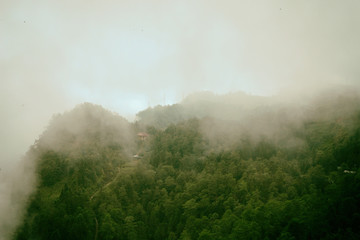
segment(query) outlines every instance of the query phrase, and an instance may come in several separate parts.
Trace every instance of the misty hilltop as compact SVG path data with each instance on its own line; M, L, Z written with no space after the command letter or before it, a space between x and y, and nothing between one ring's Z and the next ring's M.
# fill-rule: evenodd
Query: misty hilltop
M252 110L261 106L266 106L273 103L274 99L267 97L253 96L240 92L223 95L216 95L211 92L198 92L200 93L193 94L187 97L180 103L168 106L161 106L159 105L153 108L149 108L138 113L139 122L143 122L144 124L153 125L164 128L170 123L176 123L180 121L195 117L197 118L210 117L218 119L234 120L238 120L243 116L247 114L246 111Z
M222 95L205 92L189 96L178 104L149 108L138 113L138 120L132 123L100 106L89 103L80 104L70 111L54 116L45 131L28 151L26 160L35 166L36 186L28 201L21 223L12 235L13 239L221 239L358 239L360 235L358 227L360 223L360 100L358 92L346 90L325 92L307 99L282 102L280 98L253 96L241 92Z
M269 97L249 95L243 92L238 92L221 95L217 95L211 92L200 92L189 96L179 103L171 105L151 107L139 112L137 115L138 122L143 125L149 125L161 128L165 128L170 124L175 124L188 119L195 118L201 119L206 117L229 124L240 124L247 128L253 125L252 128L258 128L263 130L260 134L265 134L265 128L272 129L276 125L299 123L305 120L305 118L336 118L353 112L359 109L359 95L358 91L348 88L340 88L336 90L330 89L314 93L309 90L306 94L292 93L284 93L280 95Z
M54 116L46 130L41 136L38 141L39 146L56 151L72 153L77 150L87 147L87 151L96 151L96 149L107 146L111 147L120 146L129 150L132 148L129 144L134 141L134 134L132 131L130 123L124 118L103 108L103 107L89 103L83 103L72 110L63 114L59 114Z

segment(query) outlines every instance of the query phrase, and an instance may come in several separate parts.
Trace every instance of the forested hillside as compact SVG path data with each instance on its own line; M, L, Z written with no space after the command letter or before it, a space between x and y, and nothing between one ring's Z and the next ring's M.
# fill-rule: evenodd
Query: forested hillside
M15 239L189 239L360 239L360 108L359 95L355 92L341 92L336 94L319 96L306 105L300 103L296 105L266 104L268 100L255 97L240 104L241 100L230 98L231 106L214 98L210 103L197 99L187 106L186 101L180 104L147 110L139 113L139 122L131 123L99 106L88 104L80 105L71 111L54 117L45 132L29 150L28 159L36 162L38 179L36 190L29 200L23 222L14 234ZM140 131L147 134L137 136Z

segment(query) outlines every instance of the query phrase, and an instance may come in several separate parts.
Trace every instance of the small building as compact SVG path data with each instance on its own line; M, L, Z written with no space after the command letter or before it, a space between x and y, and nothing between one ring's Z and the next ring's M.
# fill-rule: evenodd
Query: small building
M147 133L143 132L139 132L137 135L140 139L144 141L149 135Z

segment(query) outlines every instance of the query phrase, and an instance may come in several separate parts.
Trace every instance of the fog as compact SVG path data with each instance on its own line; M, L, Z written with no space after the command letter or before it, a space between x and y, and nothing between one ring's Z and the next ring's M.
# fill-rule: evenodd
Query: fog
M171 104L180 101L186 96L194 92L206 90L221 94L240 90L253 95L271 96L279 93L286 98L315 92L329 86L359 86L360 38L360 2L355 0L301 1L271 0L255 1L105 1L23 1L1 0L0 5L0 118L1 147L0 158L0 212L8 211L0 217L0 238L5 238L3 228L10 232L17 220L21 205L12 206L10 196L24 186L19 175L20 160L28 148L43 131L52 115L69 110L81 102L94 102L133 121L136 113L150 106Z

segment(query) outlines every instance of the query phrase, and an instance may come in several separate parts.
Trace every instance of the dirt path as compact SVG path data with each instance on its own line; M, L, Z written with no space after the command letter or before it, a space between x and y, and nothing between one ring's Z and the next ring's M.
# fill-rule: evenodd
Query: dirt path
M120 175L121 171L120 172L120 167L118 167L118 173L116 175L111 181L107 183L94 193L91 195L90 200L91 201L94 197L97 194L102 190L103 190L110 186Z
M94 240L97 240L98 232L98 222L96 216L95 218L95 222L96 226L94 227L96 227L95 231L95 235Z
M120 174L126 170L133 168L137 166L139 162L139 160L133 160L124 165L122 172L120 167L118 167L118 172L114 178L109 182L107 183L99 189L94 193L91 195L90 200L91 201L95 196L97 194L101 191L107 188L119 178Z
M90 201L101 191L107 188L118 179L121 173L124 173L124 170L131 169L137 166L139 162L138 160L133 160L129 162L123 167L123 171L122 172L120 167L118 167L118 172L114 178L109 182L107 183L94 193L91 195L90 200ZM98 221L95 215L95 222L96 224L95 229L95 233L94 240L97 240L98 232Z

